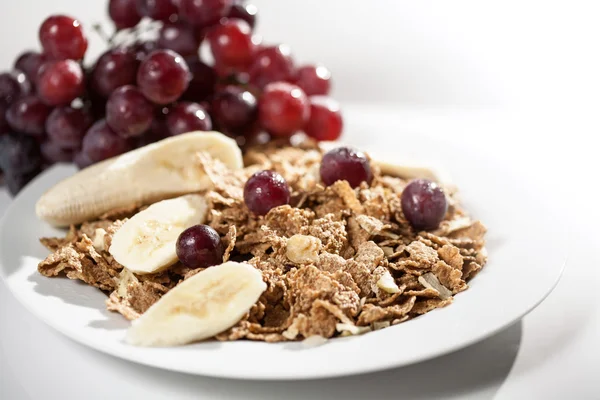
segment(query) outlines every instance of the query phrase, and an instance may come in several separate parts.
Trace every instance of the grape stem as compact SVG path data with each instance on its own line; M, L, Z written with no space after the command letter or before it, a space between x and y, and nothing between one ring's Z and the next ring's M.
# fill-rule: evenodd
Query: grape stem
M105 41L107 45L112 46L114 42L114 38L116 34L116 32L111 36L108 35L105 31L100 23L94 23L92 26L93 30Z

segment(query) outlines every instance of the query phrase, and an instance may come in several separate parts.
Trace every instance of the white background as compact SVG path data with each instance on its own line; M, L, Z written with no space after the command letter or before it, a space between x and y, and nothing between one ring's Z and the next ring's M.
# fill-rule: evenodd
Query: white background
M113 359L76 344L48 328L25 311L0 284L0 399L140 398L242 398L246 399L309 398L401 398L600 399L597 364L600 357L600 306L597 294L600 278L599 240L598 137L600 130L600 40L599 7L596 2L509 1L497 2L482 1L310 0L259 0L259 31L269 41L290 43L299 61L323 61L334 73L336 97L343 102L349 124L367 109L357 103L369 103L370 118L397 118L406 124L402 132L380 132L367 138L352 134L347 138L359 145L379 146L400 143L402 134L421 132L454 138L467 146L484 143L496 151L495 157L520 166L527 177L545 183L548 190L539 196L567 214L572 233L571 256L565 275L554 293L522 322L484 342L441 359L398 370L347 379L305 383L252 383L199 378L168 373ZM8 68L19 51L37 46L37 26L51 12L66 12L88 23L104 20L105 0L1 1L0 6L0 66ZM91 35L91 54L98 54L102 48L100 39ZM532 235L544 236L532 226ZM0 208L8 199L2 194Z

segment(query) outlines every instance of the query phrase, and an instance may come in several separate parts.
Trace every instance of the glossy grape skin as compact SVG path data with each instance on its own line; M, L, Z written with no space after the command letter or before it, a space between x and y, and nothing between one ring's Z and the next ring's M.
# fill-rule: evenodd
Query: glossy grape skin
M212 122L210 117L203 106L197 103L183 102L177 104L170 109L166 119L166 125L169 135L173 136L184 133L195 131L208 131L212 130Z
M195 225L183 231L178 238L176 245L176 254L183 265L189 268L205 268L223 263L223 255L224 251L219 234L212 228L206 225Z
M43 137L45 130L45 122L52 109L35 96L26 96L14 102L8 109L6 113L7 120L10 126L17 131L38 137Z
M45 53L52 59L57 60L71 59L72 60L81 60L84 56L88 46L87 40L83 32L81 25L78 20L62 15L55 15L47 18L42 24L39 31L39 38Z
M260 171L254 174L249 178L244 187L244 201L249 210L255 214L260 215L266 215L272 208L288 204L290 200L290 190L288 185L284 178L278 172L266 170Z
M41 165L41 157L37 141L33 138L17 133L11 133L0 136L0 169L5 172L25 173L37 170Z
M38 73L41 66L47 61L48 61L46 56L37 52L31 51L26 51L19 56L15 62L14 68L21 71L26 75L28 79L31 84L35 84L37 81Z
M82 149L91 163L95 163L124 153L131 149L129 142L124 138L115 133L104 120L99 120L88 130L83 139L82 144Z
M348 147L341 147L331 150L324 155L321 162L320 173L322 182L328 187L339 180L346 180L352 188L358 187L362 182L371 183L373 176L369 160L364 153Z
M241 19L247 22L251 29L254 29L256 22L256 15L258 11L256 6L252 4L235 3L231 8L228 14L227 13L227 18Z
M94 91L104 98L108 98L113 91L119 87L135 83L139 62L136 56L136 51L131 48L119 47L106 51L97 61L91 73L91 85Z
M83 137L93 122L93 117L86 109L76 109L69 106L54 109L50 114L46 121L45 126L48 137L52 142L64 149L76 149L80 148Z
M139 15L148 17L156 21L171 22L175 21L177 18L177 7L174 0L137 0L137 10Z
M215 69L199 60L197 56L185 58L189 67L192 78L187 89L182 96L182 99L189 101L199 102L207 99L213 95L218 78Z
M280 81L284 81L289 82L293 81L295 73L294 65L289 47L285 45L267 47L257 50L254 56L254 60L248 70L250 83L260 89L264 88L268 83Z
M304 127L309 117L310 107L308 99L304 93L298 86L285 82L275 82L267 85L264 90L259 100L259 119L262 126L270 133L274 135L288 137Z
M54 106L65 105L69 104L78 97L82 96L85 91L85 79L83 71L79 63L72 60L60 60L62 61L50 62L42 67L39 75L37 89L38 95L46 104Z
M173 23L165 23L159 33L159 37L157 41L158 48L165 49L170 49L184 57L192 55L197 55L202 38L188 25L182 22L177 22Z
M109 0L108 8L108 12L111 19L115 24L115 25L118 30L135 27L141 18L137 8L136 0Z
M333 99L323 96L309 96L310 106L310 117L304 128L305 133L309 136L319 141L330 141L337 140L341 135L343 127L343 122L339 104Z
M106 106L106 120L108 124L115 132L124 137L131 137L138 136L145 132L150 126L153 119L154 109L152 104L148 101L137 87L130 85L126 85L115 90L108 99Z
M321 65L310 65L299 68L296 73L296 79L295 83L303 89L308 96L319 95L325 95L329 94L331 83L331 73L327 68Z
M221 18L226 16L230 11L233 1L231 0L179 0L178 8L180 17L189 23L201 27L206 27L218 22Z
M215 118L215 122L221 130L229 132L235 132L254 123L257 118L257 99L252 93L238 86L230 85L218 92L212 102L211 107L212 114Z
M447 200L444 192L442 188L434 182L426 179L417 179L410 182L404 189L401 196L401 205L404 216L415 230L431 230L436 229L444 218L448 208Z
M72 161L75 154L75 150L71 149L65 149L60 146L55 142L47 140L43 142L40 146L41 153L45 161L51 164L59 162L63 162L67 163Z
M12 72L0 74L0 104L9 105L19 98L30 93L31 91L31 86L29 80L23 72L17 70Z
M209 31L207 35L212 53L216 64L226 68L239 69L246 69L252 63L254 54L256 50L256 43L252 36L252 30L249 24L243 20L235 19L227 19L213 26Z
M157 104L167 104L175 101L184 93L187 88L192 77L186 62L180 55L170 50L157 50L149 54L147 58L143 60L138 70L137 77L137 85L148 99Z

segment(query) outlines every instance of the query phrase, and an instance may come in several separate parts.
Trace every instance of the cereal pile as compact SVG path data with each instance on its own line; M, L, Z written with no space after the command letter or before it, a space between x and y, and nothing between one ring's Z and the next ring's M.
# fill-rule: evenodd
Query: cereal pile
M433 231L414 231L402 213L400 195L409 181L383 173L373 164L373 182L352 189L347 181L338 181L326 188L320 183L318 170L323 151L310 143L293 146L271 144L246 151L244 170L232 172L219 162L202 153L197 155L198 168L203 168L215 186L205 194L209 204L208 224L219 233L226 249L222 260L246 261L261 271L268 288L238 324L216 336L218 340L248 339L275 342L302 339L317 335L326 338L364 333L397 324L451 303L455 294L467 289L467 281L473 278L486 263L485 228L480 222L471 220L459 204L454 187L444 187L448 201L448 209L444 221ZM107 307L131 320L137 318L179 282L203 270L188 268L179 263L160 273L145 275L133 274L115 261L108 252L113 234L140 207L132 207L102 216L100 220L72 227L65 238L44 238L40 240L53 253L38 265L39 272L48 277L64 274L71 279L79 279L108 293ZM277 171L286 179L292 191L290 204L274 208L262 217L249 212L243 198L244 184L253 173L266 169Z

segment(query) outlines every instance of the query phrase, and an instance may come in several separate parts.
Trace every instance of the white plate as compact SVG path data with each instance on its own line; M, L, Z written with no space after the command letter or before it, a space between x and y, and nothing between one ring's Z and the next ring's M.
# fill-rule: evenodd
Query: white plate
M361 373L406 365L438 356L459 349L489 336L514 322L530 311L548 295L560 278L566 257L559 225L551 218L548 205L526 190L529 186L519 180L518 174L504 165L491 166L485 158L476 159L473 154L457 148L450 152L451 145L414 136L403 138L403 145L394 151L394 159L414 158L420 149L426 149L429 158L446 167L461 190L467 208L488 226L489 263L471 283L470 289L456 296L453 304L397 326L359 336L332 340L317 348L304 348L300 343L272 344L244 341L222 343L216 342L200 343L178 348L135 348L124 343L123 339L128 323L119 315L104 310L105 295L93 287L63 278L44 278L36 272L36 265L48 253L38 242L39 237L57 235L62 233L37 220L34 213L34 204L41 194L55 183L73 172L71 167L56 167L46 172L20 193L8 209L0 227L0 274L16 297L32 312L56 329L77 341L99 350L125 359L160 368L196 374L232 378L257 379L301 379L330 377Z

